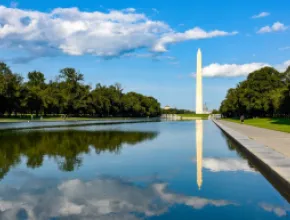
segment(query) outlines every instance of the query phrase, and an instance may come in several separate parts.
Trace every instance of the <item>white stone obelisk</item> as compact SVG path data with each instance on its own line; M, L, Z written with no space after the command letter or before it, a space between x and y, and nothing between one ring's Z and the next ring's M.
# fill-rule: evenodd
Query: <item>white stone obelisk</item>
M197 56L197 63L196 80L196 114L203 114L203 101L202 84L202 54L200 49L198 49Z

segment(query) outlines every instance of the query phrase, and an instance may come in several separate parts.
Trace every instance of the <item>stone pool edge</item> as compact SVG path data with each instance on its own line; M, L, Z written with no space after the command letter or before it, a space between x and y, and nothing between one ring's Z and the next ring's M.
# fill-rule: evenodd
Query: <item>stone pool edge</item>
M19 127L1 128L0 127L0 132L14 131L23 130L43 129L60 128L77 127L86 126L107 125L126 124L143 123L160 122L159 118L155 120L143 120L137 121L139 120L133 121L135 120L129 121L131 120L125 121L98 121L91 123L84 123L78 124L80 123L74 123L54 125L43 125L37 126ZM50 122L43 122L46 123L52 123ZM76 121L79 122L81 121ZM82 121L85 122L87 121Z
M262 144L258 143L250 138L226 126L214 119L212 121L225 133L230 137L242 147L252 156L265 166L277 177L278 177L283 184L290 190L290 159L284 155Z

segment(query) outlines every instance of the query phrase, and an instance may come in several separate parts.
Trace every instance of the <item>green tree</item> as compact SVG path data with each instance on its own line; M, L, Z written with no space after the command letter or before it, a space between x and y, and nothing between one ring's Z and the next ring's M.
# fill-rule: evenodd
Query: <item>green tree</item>
M92 90L90 86L83 83L84 76L73 68L65 68L60 70L60 74L57 78L46 83L44 74L38 71L29 72L27 75L27 82L23 83L22 77L18 74L13 74L9 67L4 63L0 63L0 115L7 113L10 115L13 113L30 113L38 115L43 114L45 115L50 114L87 115L104 116L130 116L141 117L148 116L153 117L161 114L160 105L157 100L152 97L148 97L134 92L124 93L121 84L117 83L113 85L107 86L99 84ZM30 162L37 164L37 160Z
M288 85L288 86L283 92L283 96L282 94L280 109L279 109L281 114L289 115L290 113L290 85Z
M28 73L28 81L26 84L27 93L25 98L27 105L27 106L31 113L36 113L37 117L39 114L39 112L43 109L44 105L44 98L46 86L45 82L45 78L43 73L37 71L33 71Z
M288 78L288 74L289 68L287 69L285 73L281 73L271 67L264 67L249 74L246 80L238 84L236 88L230 89L229 90L225 99L221 104L220 110L222 114L228 117L232 117L237 116L241 114L246 114L249 116L272 116L280 113L282 100L285 100L284 96Z
M13 74L9 67L4 63L2 61L0 64L0 99L1 105L0 110L0 114L4 114L6 111L10 116L13 112L17 113L19 110L21 106L21 102L20 98L21 94L21 89L23 78L18 74Z
M80 97L83 98L83 94L81 93L85 90L82 90L81 86L82 86L81 82L82 82L84 78L82 74L78 72L73 68L65 68L60 70L60 79L63 79L64 81L60 83L60 88L62 97L64 101L63 106L64 113L69 114L79 114L79 107L82 107L82 100L78 100Z
M221 112L219 110L215 109L213 109L212 112L212 114L219 114Z

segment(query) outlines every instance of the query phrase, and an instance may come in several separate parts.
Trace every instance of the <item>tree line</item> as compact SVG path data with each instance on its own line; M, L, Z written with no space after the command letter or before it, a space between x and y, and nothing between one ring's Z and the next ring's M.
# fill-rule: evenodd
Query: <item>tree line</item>
M13 73L9 67L4 63L0 61L0 116L8 115L8 116L21 114L52 115L64 114L77 116L81 115L96 116L124 116L141 117L148 116L153 117L161 114L160 104L155 98L146 96L133 92L124 93L121 85L117 83L109 86L98 84L93 89L84 83L84 75L80 73L73 68L65 68L60 70L60 73L55 80L50 80L47 84L44 74L38 71L29 72L27 76L27 81L19 74Z
M226 97L222 102L220 108L220 112L226 117L236 117L242 115L249 117L284 117L290 115L290 65L285 72L280 72L275 69L271 67L264 67L249 74L246 80L241 82L234 88L229 89L227 93Z

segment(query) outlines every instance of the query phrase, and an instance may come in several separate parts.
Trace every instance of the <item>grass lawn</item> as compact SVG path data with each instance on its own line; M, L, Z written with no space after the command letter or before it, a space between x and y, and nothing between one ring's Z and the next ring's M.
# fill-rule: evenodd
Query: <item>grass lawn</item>
M244 124L250 125L263 128L285 132L286 132L290 133L290 119L280 118L255 118L253 119L246 119L244 122ZM222 119L225 120L233 122L240 123L240 120L238 119Z
M180 116L184 119L208 119L209 114L178 114L178 116Z

